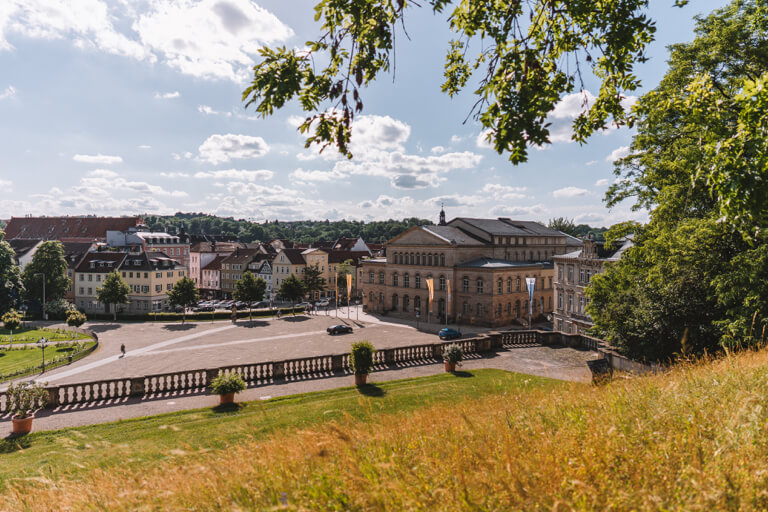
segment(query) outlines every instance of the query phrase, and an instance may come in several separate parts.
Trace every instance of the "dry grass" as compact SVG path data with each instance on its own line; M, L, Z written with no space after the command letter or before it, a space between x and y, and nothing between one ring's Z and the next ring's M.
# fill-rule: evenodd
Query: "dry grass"
M570 387L480 398L450 406L435 406L404 415L381 415L366 421L341 420L264 441L247 442L227 450L176 459L148 472L116 469L92 473L80 481L47 481L43 479L14 483L0 498L0 509L53 510L250 510L255 509L322 510L768 510L768 353L760 352L679 368L666 375L618 380L602 388Z

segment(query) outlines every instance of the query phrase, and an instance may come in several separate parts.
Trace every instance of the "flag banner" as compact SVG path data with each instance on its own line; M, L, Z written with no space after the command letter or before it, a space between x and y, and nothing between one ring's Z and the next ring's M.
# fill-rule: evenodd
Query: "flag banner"
M434 290L433 285L434 285L433 278L426 278L425 281L427 285L429 294L428 299L429 299L428 310L428 311L432 312L433 310Z
M447 298L447 305L450 305L452 299L451 292L451 282L449 278L446 282Z
M348 302L351 298L352 282L352 277L351 273L346 275L347 292Z
M337 302L337 308L338 306L338 273L336 273L335 276L335 297L334 297Z
M535 277L526 277L526 283L529 294L529 315L532 315L532 311L533 299L534 292L536 279Z

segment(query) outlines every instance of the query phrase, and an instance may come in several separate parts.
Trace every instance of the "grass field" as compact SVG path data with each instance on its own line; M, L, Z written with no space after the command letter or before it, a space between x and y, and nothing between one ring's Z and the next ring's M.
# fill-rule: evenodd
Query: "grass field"
M31 348L8 350L4 350L0 346L0 381L3 375L13 374L26 368L38 366L42 364L43 358L43 348ZM51 343L45 350L45 356L46 364L49 364L57 358L64 357L74 352L75 348L66 343L58 347ZM95 341L85 342L85 349L95 344Z
M13 332L13 343L34 343L44 337L52 341L69 341L73 340L73 333L70 331L64 331L47 329L29 328L24 328ZM10 331L4 329L0 329L0 346L10 343ZM89 337L81 333L76 333L76 340L89 339Z
M399 412L403 413L434 404L450 404L491 394L520 393L536 390L550 390L579 385L497 370L479 370L388 382L357 389L349 388L305 394L247 403L236 409L222 410L212 408L181 412L67 430L35 433L23 438L0 440L0 485L19 478L77 476L94 469L137 470L168 460L180 460L207 452L223 454L225 448L265 438L273 434L313 427L327 422L368 421L377 416Z
M221 416L205 411L152 418L148 420L31 436L16 446L6 440L3 458L6 487L0 497L0 510L428 510L701 510L767 510L768 498L768 353L761 351L673 369L667 373L648 377L621 378L601 387L552 382L500 372L473 372L474 377L462 378L449 375L382 385L376 396L362 396L352 389L250 405L240 412Z

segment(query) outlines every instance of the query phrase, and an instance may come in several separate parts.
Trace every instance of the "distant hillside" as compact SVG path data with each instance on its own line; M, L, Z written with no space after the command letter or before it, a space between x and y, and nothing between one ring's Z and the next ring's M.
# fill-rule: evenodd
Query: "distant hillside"
M177 213L173 216L144 216L145 223L153 230L175 232L183 225L187 233L194 234L221 235L233 236L244 242L268 241L277 238L288 239L302 243L306 243L323 240L335 240L341 237L361 237L367 242L382 243L398 235L413 226L434 224L431 220L419 219L414 217L406 219L368 222L343 220L339 221L290 221L284 222L277 219L261 223L229 217L219 217L198 213Z

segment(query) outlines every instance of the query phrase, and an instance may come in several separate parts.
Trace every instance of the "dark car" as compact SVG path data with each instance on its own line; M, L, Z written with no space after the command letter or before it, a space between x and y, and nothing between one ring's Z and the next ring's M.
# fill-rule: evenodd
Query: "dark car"
M462 336L461 332L455 329L451 328L442 328L439 333L439 338L442 340L448 340L460 338Z
M352 327L347 325L340 324L338 325L333 325L327 328L327 332L331 335L343 333L352 333L353 331Z

